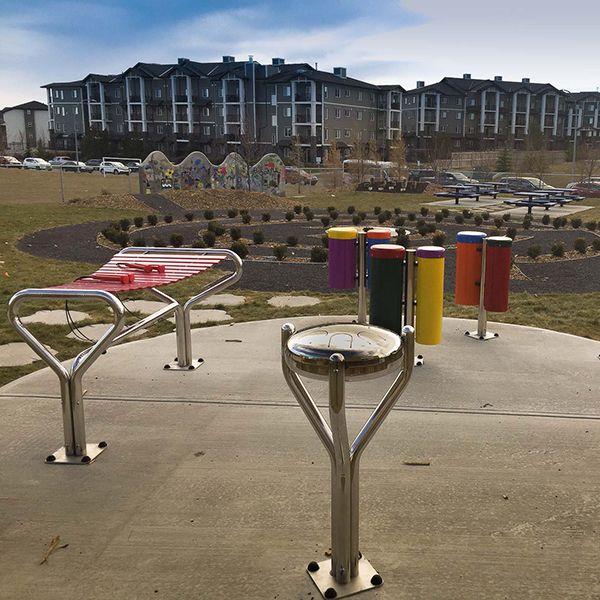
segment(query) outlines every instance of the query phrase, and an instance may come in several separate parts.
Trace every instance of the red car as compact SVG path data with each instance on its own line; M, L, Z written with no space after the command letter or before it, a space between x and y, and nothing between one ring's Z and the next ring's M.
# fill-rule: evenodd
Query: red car
M588 181L586 182L576 182L567 186L568 188L572 189L573 193L581 196L588 197L600 197L600 181Z

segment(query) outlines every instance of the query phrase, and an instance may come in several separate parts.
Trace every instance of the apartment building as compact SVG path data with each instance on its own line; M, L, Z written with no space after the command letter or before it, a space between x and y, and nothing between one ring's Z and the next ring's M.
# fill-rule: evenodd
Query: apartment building
M16 154L25 154L30 149L35 148L40 145L45 148L49 144L48 106L35 100L12 107L7 107L0 111L0 153L4 152L11 155Z
M333 139L344 154L361 144L371 142L384 157L391 143L401 132L402 87L398 85L379 86L349 77L345 68L339 66L331 73L319 70L307 63L286 64L284 58L273 58L271 64L263 65L253 60L238 61L232 56L224 56L221 62L198 63L182 57L174 64L139 63L118 75L89 74L81 81L46 83L52 144L57 151L74 149L75 140L91 129L105 131L116 149L125 138L143 139L145 151L160 149L173 158L181 157L191 150L200 150L217 159L230 151L254 146L255 153L275 151L285 156L293 145L299 144L307 163L317 164L323 161Z

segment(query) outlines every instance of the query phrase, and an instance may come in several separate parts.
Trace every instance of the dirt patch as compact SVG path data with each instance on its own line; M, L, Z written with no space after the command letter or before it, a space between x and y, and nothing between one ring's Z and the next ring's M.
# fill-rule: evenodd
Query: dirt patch
M172 190L161 193L184 209L193 210L231 208L246 209L279 208L283 209L292 208L297 202L289 198L274 196L260 192L248 192L240 190L207 189L209 190Z
M150 209L144 204L138 200L131 194L102 194L102 195L85 198L75 198L68 201L68 204L77 206L98 208L129 209L142 211L143 214L150 212Z
M590 246L584 254L574 250L565 251L564 257L557 257L550 254L544 254L535 259L528 256L517 256L514 261L520 263L532 264L551 263L578 260L599 256L600 252L595 250Z

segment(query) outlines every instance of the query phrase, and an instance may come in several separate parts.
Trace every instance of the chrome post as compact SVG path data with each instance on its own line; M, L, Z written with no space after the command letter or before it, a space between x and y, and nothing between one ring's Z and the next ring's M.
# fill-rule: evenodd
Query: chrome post
M404 321L404 325L408 325L414 328L415 308L415 298L416 288L415 283L416 261L416 249L406 249L406 279L405 292Z
M366 285L366 231L357 231L358 239L358 258L357 262L358 268L358 301L357 322L360 324L367 324L367 318Z
M484 307L485 285L486 258L487 252L487 239L484 238L482 244L481 271L480 282L477 331L470 332L468 331L464 334L472 338L484 341L498 337L498 333L487 333L487 312Z

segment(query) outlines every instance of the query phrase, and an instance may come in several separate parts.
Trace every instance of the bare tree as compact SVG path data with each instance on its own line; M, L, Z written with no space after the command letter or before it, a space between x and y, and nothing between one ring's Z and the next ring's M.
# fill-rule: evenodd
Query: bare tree
M331 174L331 185L333 189L337 189L343 182L343 172L342 174L343 164L339 148L335 139L333 139L330 144L323 161L324 166L330 170Z
M547 152L547 142L546 137L540 128L538 124L534 122L531 125L526 141L526 151L522 163L524 170L542 179L550 164Z
M360 136L356 135L352 141L352 149L349 157L351 161L348 171L350 173L354 183L359 184L366 180L373 175L373 162L377 157L375 145L372 141L363 142Z
M402 135L398 132L396 136L392 141L389 151L389 159L393 164L390 173L391 177L397 182L398 182L405 178L407 169L406 148Z
M427 159L433 170L437 172L439 171L448 169L452 159L452 142L450 136L446 133L440 132L436 132L429 138L426 150Z
M588 181L593 177L600 167L600 150L591 146L585 145L578 151L579 157L579 165L581 174L583 180Z

